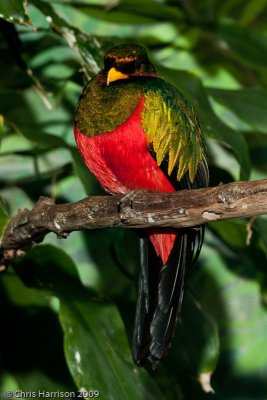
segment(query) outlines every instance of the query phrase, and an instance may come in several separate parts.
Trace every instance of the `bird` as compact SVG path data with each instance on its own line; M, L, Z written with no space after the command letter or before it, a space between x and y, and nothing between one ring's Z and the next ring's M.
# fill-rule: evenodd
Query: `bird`
M79 98L74 117L74 134L78 150L88 168L95 176L106 192L112 195L127 194L135 190L147 190L157 192L173 192L184 189L207 188L209 179L205 140L195 111L181 92L157 73L144 47L131 43L117 45L108 51L104 57L104 68L86 84ZM142 367L149 361L154 368L169 352L180 313L185 286L188 276L199 255L203 243L204 227L199 226L191 228L172 228L148 227L139 232L140 250L140 269L135 320L133 329L132 358L136 365Z

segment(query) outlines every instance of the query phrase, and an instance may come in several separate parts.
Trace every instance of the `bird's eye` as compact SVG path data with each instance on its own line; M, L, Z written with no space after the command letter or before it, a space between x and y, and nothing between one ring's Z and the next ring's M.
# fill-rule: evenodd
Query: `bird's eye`
M115 62L115 58L113 57L105 57L104 62L105 70L108 71L112 68Z
M135 60L131 60L133 61L123 61L118 64L119 70L124 73L133 73L140 68L141 64L137 61Z
M134 61L134 66L135 70L136 70L140 69L141 65L142 64L138 61Z

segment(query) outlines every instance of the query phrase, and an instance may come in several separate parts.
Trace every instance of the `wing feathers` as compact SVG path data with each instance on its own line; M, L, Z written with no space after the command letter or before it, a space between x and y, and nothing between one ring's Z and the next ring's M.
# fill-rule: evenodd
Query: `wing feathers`
M181 180L185 173L188 172L190 181L194 181L198 166L204 157L204 144L199 124L193 109L176 89L164 82L164 86L159 86L145 92L145 109L142 116L142 125L147 137L149 145L153 150L156 156L156 160L159 166L166 158L168 161L168 175L171 175L175 167L177 167L177 181Z

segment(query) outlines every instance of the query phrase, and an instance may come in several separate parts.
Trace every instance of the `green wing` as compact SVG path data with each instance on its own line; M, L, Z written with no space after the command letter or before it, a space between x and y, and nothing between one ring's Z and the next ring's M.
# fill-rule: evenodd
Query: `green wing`
M142 116L142 126L147 137L149 145L156 155L156 160L159 166L165 158L168 162L168 173L170 176L172 172L177 166L177 179L179 182L187 171L192 184L194 181L198 167L202 160L205 162L205 147L203 138L197 117L193 109L179 91L161 79L157 79L157 82L145 92L145 109Z

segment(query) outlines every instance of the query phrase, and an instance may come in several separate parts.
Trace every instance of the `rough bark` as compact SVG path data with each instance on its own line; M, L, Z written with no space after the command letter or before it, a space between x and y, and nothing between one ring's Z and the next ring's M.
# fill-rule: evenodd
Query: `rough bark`
M92 196L75 203L55 204L48 198L42 196L31 211L27 209L20 211L11 219L4 232L1 245L3 257L2 262L23 254L24 248L42 240L47 233L53 232L63 239L72 231L112 227L142 228L155 226L180 228L197 226L208 222L234 218L248 217L267 214L267 180L247 182L237 182L210 188L191 190L185 190L173 193L159 193L143 191L133 191L126 195L114 196Z

